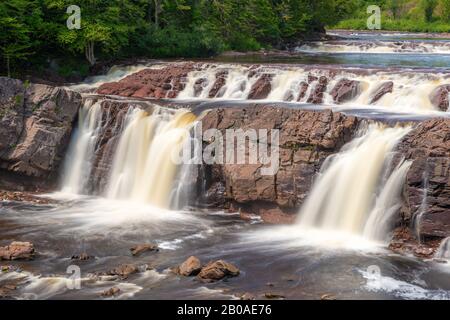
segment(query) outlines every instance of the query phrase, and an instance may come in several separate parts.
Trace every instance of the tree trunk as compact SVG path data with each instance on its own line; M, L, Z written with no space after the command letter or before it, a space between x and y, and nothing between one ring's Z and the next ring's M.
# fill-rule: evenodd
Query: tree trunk
M160 14L162 10L161 9L161 0L154 0L155 6L155 28L158 29L159 29L159 14Z
M7 53L6 57L7 71L7 75L9 79L11 77L10 66L10 55L8 54Z
M95 46L95 43L92 41L90 41L86 46L85 50L85 54L86 58L90 64L91 66L95 65L96 61L94 50Z

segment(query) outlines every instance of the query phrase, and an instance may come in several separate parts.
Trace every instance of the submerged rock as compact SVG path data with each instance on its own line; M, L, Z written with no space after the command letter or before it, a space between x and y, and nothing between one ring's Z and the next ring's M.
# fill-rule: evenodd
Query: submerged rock
M223 279L227 277L237 277L240 273L239 269L234 265L222 260L217 261L208 263L207 265L203 267L198 275L198 278L204 281L210 282L217 281Z
M195 256L191 256L178 267L178 273L183 276L189 277L190 276L195 276L201 271L202 267L200 260L196 257Z
M29 242L13 242L9 245L4 247L0 247L0 260L32 260L35 254L35 250L33 244Z
M91 256L86 253L82 253L79 255L73 255L71 258L71 260L86 261L96 258L93 256Z
M113 297L119 295L121 291L120 288L116 287L113 287L101 293L101 296L104 297Z
M159 251L159 249L157 245L153 244L141 244L131 248L130 250L133 256L137 256L140 255L145 252L152 251Z

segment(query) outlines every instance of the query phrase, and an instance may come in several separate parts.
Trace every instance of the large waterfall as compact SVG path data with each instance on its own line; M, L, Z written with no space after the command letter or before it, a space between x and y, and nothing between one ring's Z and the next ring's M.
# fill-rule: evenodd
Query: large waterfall
M189 136L189 128L196 118L192 113L182 110L172 114L168 111L153 112L152 116L141 110L137 109L131 112L126 128L120 140L113 163L112 172L107 191L107 197L114 199L124 199L140 201L163 207L168 207L170 202L170 196L177 169L172 157L181 151L184 142Z
M184 109L175 111L154 106L152 113L145 111L138 107L130 106L122 122L116 125L118 132L118 142L107 162L112 163L104 190L94 190L96 194L103 195L111 199L131 200L150 204L164 208L168 208L172 191L177 188L174 184L179 164L175 163L174 156L180 153L184 142L189 135L189 130L197 117ZM78 194L89 194L91 190L96 188L92 184L93 171L97 170L95 159L108 156L102 153L102 148L98 146L100 138L105 134L103 127L102 114L108 111L102 111L102 101L94 102L88 99L79 113L79 127L74 135L65 164L61 189L63 193Z
M385 240L390 221L401 205L400 196L405 177L410 165L408 162L401 162L388 176L391 153L396 144L410 129L406 127L388 128L378 124L371 124L365 132L343 147L339 153L328 158L324 164L310 193L300 212L298 224L303 227L345 232L363 236L372 240Z

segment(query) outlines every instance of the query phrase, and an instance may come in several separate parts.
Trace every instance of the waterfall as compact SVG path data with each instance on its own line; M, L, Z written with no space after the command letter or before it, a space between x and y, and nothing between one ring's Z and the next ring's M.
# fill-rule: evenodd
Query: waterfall
M282 67L270 66L260 67L226 64L216 64L188 73L185 86L176 99L209 99L246 100L252 97L251 93L253 88L261 88L261 84L258 80L265 76L271 75L261 82L265 85L270 81L269 94L263 101L289 101L307 103L312 94L318 86L320 77L325 77L328 83L323 94L323 104L337 105L331 94L340 80L346 79L353 81L358 84L358 92L339 104L352 108L369 108L386 109L390 112L426 113L438 111L430 99L430 95L440 86L450 84L448 77L442 73L411 72L407 71L401 73L390 71L375 70L365 73L349 69L345 69L337 71L317 68L309 69L298 67Z
M196 117L191 113L185 110L178 110L174 115L172 111L159 109L152 114L136 108L127 117L125 129L120 139L115 155L107 189L106 196L111 199L118 199L138 201L165 208L169 207L170 197L177 171L177 165L173 160L172 156L180 153L185 140L189 135L189 130Z
M100 102L95 102L91 99L87 99L82 107L79 111L78 127L75 131L64 165L61 189L63 193L79 194L86 193L95 155L95 148L100 134L102 123L102 110Z
M307 228L316 228L335 231L341 231L363 236L373 240L385 240L388 225L393 215L398 211L399 207L402 186L410 163L404 162L397 166L384 183L381 178L389 163L390 154L398 142L411 129L402 127L388 128L378 124L371 124L365 132L343 147L339 153L330 157L326 160L312 189L300 212L298 225Z
M437 259L441 259L450 260L450 237L444 239L441 244L438 250L435 255L436 260Z

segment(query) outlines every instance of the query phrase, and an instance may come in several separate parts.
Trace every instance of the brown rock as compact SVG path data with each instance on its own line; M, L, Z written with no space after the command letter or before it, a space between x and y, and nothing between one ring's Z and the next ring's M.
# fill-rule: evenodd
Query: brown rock
M346 102L353 99L359 95L360 93L360 82L358 81L346 79L341 79L335 86L330 93L336 103L341 103Z
M313 89L307 101L309 103L317 104L321 104L323 101L324 92L326 91L328 84L328 78L324 76L321 76L318 81L318 82Z
M382 98L385 94L394 92L393 91L393 89L394 83L391 81L389 81L382 84L376 89L372 95L371 102L370 100L369 104L373 104L375 103Z
M191 256L179 266L178 271L179 274L183 276L189 277L190 276L195 276L201 271L202 267L200 260L197 257Z
M450 118L435 118L419 123L401 142L398 147L399 153L413 164L408 172L405 193L406 200L402 210L402 216L405 224L416 219L417 227L422 237L428 238L433 237L444 238L450 236Z
M430 95L430 99L433 105L440 110L444 112L448 110L450 106L449 99L450 89L450 85L442 85L435 89Z
M301 82L299 86L299 90L298 101L300 101L304 99L307 93L308 87L309 89L309 84L305 82Z
M104 297L110 297L117 296L121 292L120 288L116 287L113 287L101 293L101 296Z
M216 97L222 88L226 83L226 79L228 74L228 71L221 71L216 74L216 80L211 89L208 96L210 97L208 98L212 98Z
M48 186L48 178L55 175L69 140L73 122L81 105L81 98L80 94L62 88L58 88L45 85L24 83L18 80L0 77L0 134L2 138L0 142L0 168L4 169L12 175L20 176L20 185L24 185L28 182ZM4 185L10 177L1 177L0 185ZM12 188L18 183L12 183Z
M71 257L71 260L74 260L85 261L95 258L92 256L90 256L86 253L82 253L79 255L75 255Z
M145 252L152 251L159 251L159 249L157 245L153 244L140 244L130 249L130 252L131 250L133 256L137 256Z
M205 281L217 281L227 277L234 277L238 276L240 272L238 268L235 266L222 260L217 261L208 263L205 267L203 267L198 275L198 278Z
M284 298L286 297L281 294L269 292L264 294L265 298L270 299L286 299Z
M35 252L33 244L29 242L13 242L9 245L4 247L0 247L0 260L33 260Z
M271 90L271 85L272 75L268 74L264 74L260 76L260 77L254 84L252 87L248 96L248 99L265 99L270 94Z
M133 265L125 264L126 265L122 265L112 270L107 273L109 275L113 275L121 277L122 279L126 279L127 278L131 275L137 273L139 271L137 267Z

